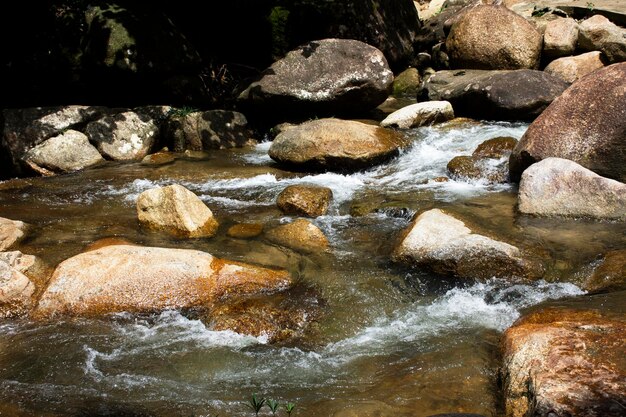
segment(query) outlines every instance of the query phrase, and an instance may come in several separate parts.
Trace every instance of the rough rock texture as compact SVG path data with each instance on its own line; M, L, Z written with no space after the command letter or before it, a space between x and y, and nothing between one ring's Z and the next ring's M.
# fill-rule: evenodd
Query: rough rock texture
M171 152L163 150L146 156L142 159L141 163L145 165L164 165L172 163L176 160L175 154Z
M211 211L195 194L184 187L177 184L148 190L140 194L137 200L137 212L140 223L152 229L165 231L177 236L190 238L203 237L210 237L216 234L219 225Z
M462 221L438 209L432 209L419 215L404 233L399 243L392 254L392 260L414 266L427 267L437 273L456 276L462 278L485 280L494 277L520 280L541 278L543 271L542 266L532 261L524 259L520 250L515 246L475 233Z
M394 96L398 97L409 96L414 97L417 93L421 86L422 80L418 70L415 68L408 68L401 73L396 76L393 83L392 91Z
M497 137L495 138L489 139L481 143L473 152L472 156L476 157L491 158L497 158L508 157L518 142L514 137Z
M552 415L565 416L616 417L624 415L623 400L626 395L626 386L624 382L626 375L625 353L626 349L626 322L604 317L594 311L576 311L559 308L539 310L519 320L503 334L503 375L506 412L506 417L522 417L527 415L544 416Z
M265 235L268 240L282 246L293 249L299 252L310 253L320 252L326 250L329 245L328 240L322 231L316 226L307 220L303 219L298 219L290 223L279 226L266 232Z
M532 70L498 71L466 70L437 71L430 77L425 86L430 100L445 100L451 103L457 116L482 119L517 120L531 120L535 118L557 97L568 87L567 83L560 79L544 72Z
M40 281L45 273L44 269L46 268L40 259L33 255L25 254L19 251L10 251L8 252L0 252L0 261L5 263L15 270L25 275L30 278L34 278L38 281Z
M70 105L72 106L26 108L22 109L7 109L3 110L4 125L1 146L7 154L14 174L23 174L22 157L30 149L50 138L62 134L65 130L78 127L103 116L107 110L102 107L95 107Z
M533 215L546 216L590 217L604 219L626 220L626 184L602 177L572 161L559 158L547 158L532 165L524 171L520 182L518 199L520 212Z
M326 187L298 185L293 185L285 188L277 197L277 205L284 213L301 216L316 217L326 214L333 195L331 189Z
M473 155L471 156L458 156L449 161L447 165L447 169L450 177L459 180L478 180L489 183L506 183L508 180L508 166L506 162L499 159L482 157Z
M603 176L626 182L626 148L625 144L626 132L626 87L624 83L626 76L626 63L619 63L597 70L575 83L551 104L530 126L512 153L510 160L510 178L517 182L525 168L538 161L550 157L557 157L571 160Z
M282 290L291 284L291 276L285 271L268 269L240 263L221 260L201 251L124 245L111 245L75 256L62 262L54 272L48 287L42 295L34 313L37 317L44 318L58 315L91 316L123 311L132 312L153 312L168 309L207 307L221 297Z
M584 76L600 68L605 67L601 57L601 52L595 51L576 56L559 58L551 62L543 71L560 78L569 83L573 83Z
M33 283L23 273L16 269L11 267L8 263L0 260L0 318L16 317L24 314L32 308L33 303L32 296L35 290Z
M590 292L618 291L626 289L626 250L615 250L605 254L598 260L592 263L589 273L583 272L587 276L581 286L581 287Z
M58 173L64 173L77 171L104 161L102 157L95 147L90 144L86 135L80 132L73 130L69 130L58 136L48 139L44 142L30 149L24 156L25 163L39 174L46 176L54 175Z
M24 233L26 226L23 222L19 221L12 220L0 217L0 251L4 251L8 249L24 237Z
M279 134L274 140L269 150L269 156L277 162L298 169L304 169L338 171L351 171L370 167L385 161L398 154L400 147L406 143L402 135L391 130L359 122L336 119L317 119L288 129Z
M85 131L92 143L95 143L100 153L107 158L118 161L141 160L149 153L156 142L159 129L152 119L146 116L141 116L133 112L124 112L114 115L108 116L88 124Z
M268 110L275 114L294 114L303 115L320 114L351 113L372 109L383 102L391 92L393 75L384 56L378 49L359 41L340 39L325 39L307 43L299 48L290 52L265 71L261 79L251 84L239 97L240 103L258 110Z
M446 101L431 101L427 102L413 104L402 108L392 113L379 124L383 127L396 127L405 129L438 123L447 121L454 118L454 113L452 105Z
M513 69L538 68L542 45L542 37L532 24L520 16L502 6L481 5L471 9L461 15L453 26L446 41L446 45L452 68L487 69Z
M198 151L210 149L220 149L240 147L256 143L245 116L238 112L222 110L212 110L203 112L194 112L187 115L171 117L166 124L165 131L167 140L175 152L183 152L187 150Z
M594 16L581 22L580 27L578 41L579 50L590 51L598 50L602 52L610 64L619 62L626 61L626 29L621 28L610 21L605 17L601 15L594 15Z
M543 54L548 58L552 59L570 55L572 55L576 48L578 37L578 24L574 19L568 18L560 18L548 22L545 29L543 48Z

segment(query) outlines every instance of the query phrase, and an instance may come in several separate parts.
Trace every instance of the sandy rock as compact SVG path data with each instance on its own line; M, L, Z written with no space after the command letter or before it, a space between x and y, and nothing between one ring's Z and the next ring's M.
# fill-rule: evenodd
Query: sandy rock
M66 173L80 170L97 164L104 161L104 160L96 148L90 144L86 135L80 132L73 130L69 130L58 136L48 139L42 143L32 148L24 155L24 159L27 165L31 167L35 172L45 176L55 175L57 173Z
M584 76L604 66L601 56L601 52L597 51L595 51L582 54L577 56L560 58L553 61L543 70L546 72L560 78L569 83L573 83Z
M520 182L518 199L520 212L533 215L546 216L589 217L604 219L626 220L626 184L602 177L572 161L559 158L548 158L530 166L524 172Z
M322 231L316 226L307 220L303 219L298 219L290 223L279 226L266 232L265 235L269 241L285 247L293 249L298 252L311 253L321 252L329 248L329 244L328 240Z
M404 137L400 134L391 130L359 122L336 119L317 119L288 129L278 135L272 143L269 152L269 156L276 161L293 168L302 169L339 171L350 171L367 168L385 161L398 154L400 147L406 143Z
M392 254L392 260L415 266L427 267L437 273L456 276L462 278L485 280L494 277L518 280L541 278L544 269L535 262L524 259L520 250L515 246L475 233L462 221L438 209L432 209L419 215L404 233L400 242Z
M326 187L297 185L293 185L285 188L279 195L277 199L277 204L283 213L301 216L316 217L326 214L332 198L332 190Z
M574 19L568 18L560 18L548 22L545 29L544 37L543 52L545 56L552 59L570 55L572 55L576 48L578 37L578 24Z
M124 311L133 313L161 311L171 309L207 307L222 297L278 291L291 285L291 277L286 271L269 269L218 259L207 253L193 250L133 246L129 245L111 245L75 256L62 262L55 270L48 287L42 295L34 313L36 317L45 318L59 315L92 316Z
M219 226L211 211L194 193L179 185L173 185L165 187L160 187L146 191L140 194L137 200L137 212L140 223L152 229L165 231L174 235L191 238L204 237L211 237L215 234Z
M593 416L614 417L623 416L623 399L626 395L624 380L626 373L626 364L624 359L626 323L607 318L594 311L575 311L558 308L540 310L519 320L503 334L503 363L502 378L505 384L504 391L507 417L523 417L530 413L539 416L553 415L564 416Z
M26 275L14 268L4 261L0 260L0 318L6 318L19 316L24 314L30 310L33 304L32 295L34 294L35 288L33 284Z
M412 104L394 112L385 118L380 124L383 127L396 127L405 129L427 125L431 125L435 123L445 122L454 118L454 112L451 104L446 101L431 101L427 102Z
M593 51L598 50L602 52L610 64L619 62L626 61L626 29L621 28L602 15L595 15L580 23L578 42L579 49L586 51Z
M141 160L148 154L155 144L159 131L158 127L153 120L146 116L141 116L133 112L123 112L115 115L107 116L99 120L88 124L85 131L92 143L95 143L100 153L107 158L118 161Z
M4 251L8 249L24 237L26 226L23 222L19 221L12 220L0 217L0 251Z

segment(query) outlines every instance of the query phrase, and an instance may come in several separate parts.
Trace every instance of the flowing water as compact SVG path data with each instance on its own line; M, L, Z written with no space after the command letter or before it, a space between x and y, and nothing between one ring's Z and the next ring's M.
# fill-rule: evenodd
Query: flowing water
M201 249L220 257L287 269L297 278L295 287L279 297L290 298L297 304L310 307L309 325L296 338L272 344L265 335L255 337L213 329L210 320L192 312L167 311L154 315L117 314L99 319L63 319L48 324L17 320L0 322L0 416L188 416L192 415L253 416L243 403L254 393L297 405L295 416L424 416L446 412L469 412L499 415L497 380L499 335L526 310L546 302L583 306L624 313L624 293L588 295L577 286L581 278L575 273L606 251L626 247L626 225L580 220L544 220L518 215L515 210L516 193L512 186L460 181L437 182L432 179L446 175L446 163L456 155L469 154L484 140L499 136L521 137L528 125L501 123L467 123L410 130L412 145L393 161L365 172L348 175L294 173L278 169L267 156L269 142L247 149L216 151L205 155L181 156L171 165L110 164L80 173L44 179L14 180L0 184L0 215L32 224L27 238L18 249L39 256L51 266L82 251L89 244L103 237L120 237L144 245ZM389 254L399 233L407 226L413 213L435 207L447 208L510 242L534 251L548 261L546 279L532 284L511 284L496 277L486 283L462 282L391 264ZM225 232L233 223L263 223L267 229L292 219L276 209L275 198L285 186L295 184L317 184L332 188L334 199L328 214L312 221L328 235L333 251L309 257L272 245L261 237L249 240L228 238ZM195 192L211 207L221 224L218 235L210 239L176 240L138 227L134 205L139 193L154 186L179 183Z

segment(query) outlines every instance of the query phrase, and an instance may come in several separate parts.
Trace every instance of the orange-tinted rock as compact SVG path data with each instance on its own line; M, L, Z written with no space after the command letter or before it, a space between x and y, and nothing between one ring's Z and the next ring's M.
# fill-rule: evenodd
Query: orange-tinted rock
M255 237L260 235L263 231L264 225L257 223L240 223L242 224L237 224L230 227L227 232L227 236L235 238L243 239L247 239Z
M591 273L582 285L584 289L591 292L606 291L614 291L621 290L626 288L626 250L617 250L606 253L600 261L596 262Z
M277 199L277 205L284 213L302 216L317 217L326 214L332 197L332 192L328 187L296 185L292 185L284 189L279 195Z
M0 252L8 249L24 237L24 231L26 226L23 222L19 221L12 220L0 217Z
M297 219L291 223L279 226L266 232L265 236L270 241L279 245L293 249L300 252L309 253L319 252L328 249L329 244L328 240L322 231L316 226L307 220L303 219Z
M33 301L32 297L35 291L35 287L28 277L21 272L4 261L0 261L0 318L14 317L23 315L29 311L32 307Z

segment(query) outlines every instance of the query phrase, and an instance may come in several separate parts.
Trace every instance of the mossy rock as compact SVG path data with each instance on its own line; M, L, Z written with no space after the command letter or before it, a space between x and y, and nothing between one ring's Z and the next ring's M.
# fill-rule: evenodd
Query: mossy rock
M421 87L421 78L419 73L416 68L409 68L404 71L396 76L393 85L393 95L400 97L408 96L415 97L418 91Z

